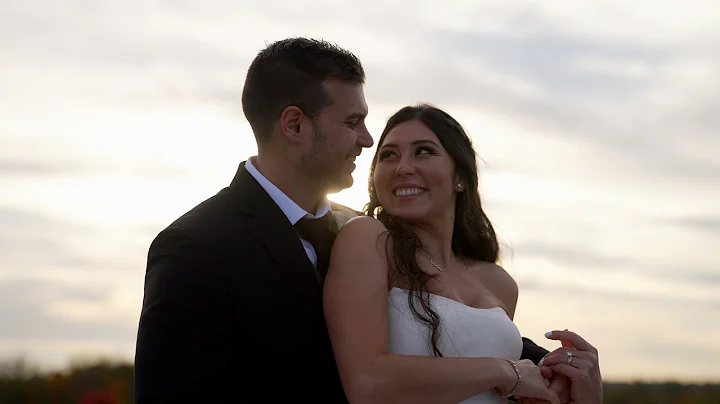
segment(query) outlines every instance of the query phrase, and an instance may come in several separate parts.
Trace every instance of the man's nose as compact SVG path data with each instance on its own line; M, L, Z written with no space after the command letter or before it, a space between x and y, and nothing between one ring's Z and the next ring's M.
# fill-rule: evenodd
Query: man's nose
M357 143L360 147L367 148L372 147L374 143L374 141L367 128L364 124L363 126L363 130L358 137Z

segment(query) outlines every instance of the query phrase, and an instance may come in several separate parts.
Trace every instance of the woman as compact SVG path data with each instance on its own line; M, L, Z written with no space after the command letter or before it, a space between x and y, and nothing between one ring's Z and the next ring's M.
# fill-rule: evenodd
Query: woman
M371 200L364 215L348 221L339 233L334 245L324 293L326 320L343 386L350 403L500 403L510 396L558 402L558 397L548 386L538 367L528 361L519 361L522 345L520 334L512 321L518 296L517 284L497 263L499 248L493 227L482 209L478 188L477 164L470 139L459 124L445 112L427 105L404 108L390 118L380 138L371 169L369 188Z

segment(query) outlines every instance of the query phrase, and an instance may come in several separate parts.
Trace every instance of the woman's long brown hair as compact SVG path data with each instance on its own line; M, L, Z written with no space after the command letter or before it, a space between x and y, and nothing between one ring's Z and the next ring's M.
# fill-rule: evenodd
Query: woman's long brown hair
M417 250L423 247L421 241L409 223L384 211L375 190L373 180L379 151L388 133L399 124L413 120L419 120L436 135L442 145L454 161L455 168L466 189L457 194L452 242L452 250L456 255L473 260L496 263L499 255L499 247L493 226L483 210L478 189L478 169L475 152L470 139L460 124L448 114L437 108L427 104L404 107L389 119L378 142L378 147L371 166L368 188L370 199L364 210L365 214L375 217L385 225L389 233L387 240L388 259L393 276L406 282L409 286L408 302L413 315L429 327L431 348L435 356L443 356L438 346L440 320L439 316L430 303L427 282L436 276L428 274L421 269L417 261Z

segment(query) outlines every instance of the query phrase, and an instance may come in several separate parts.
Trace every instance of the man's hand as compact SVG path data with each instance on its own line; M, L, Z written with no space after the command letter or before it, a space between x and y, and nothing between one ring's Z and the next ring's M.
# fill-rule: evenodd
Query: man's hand
M550 390L555 391L563 404L570 403L571 401L570 391L571 383L570 379L568 377L558 373L551 379Z
M563 347L548 354L540 363L541 368L551 367L553 381L564 375L570 382L569 390L571 399L577 404L602 404L603 397L602 380L599 367L598 350L574 332L566 331L554 331L547 334L547 338L561 341Z

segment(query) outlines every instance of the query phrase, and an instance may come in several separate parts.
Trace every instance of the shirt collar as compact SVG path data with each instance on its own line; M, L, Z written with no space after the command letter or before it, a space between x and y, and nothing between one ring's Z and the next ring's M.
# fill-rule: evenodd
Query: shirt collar
M255 156L246 159L245 168L248 172L260 185L268 194L282 211L293 226L301 219L305 217L312 219L321 217L331 211L331 206L329 202L325 197L314 214L310 214L302 208L265 177L254 165L253 160L257 157Z

